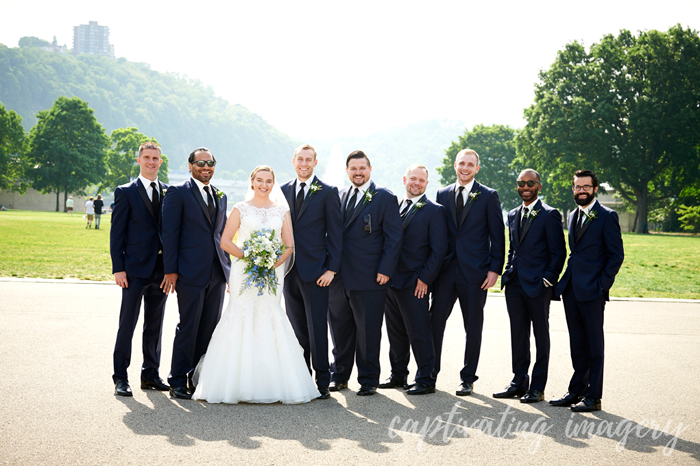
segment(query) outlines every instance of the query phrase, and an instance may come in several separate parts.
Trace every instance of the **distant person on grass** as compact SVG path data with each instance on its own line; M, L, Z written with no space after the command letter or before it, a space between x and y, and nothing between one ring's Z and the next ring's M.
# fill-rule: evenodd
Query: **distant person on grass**
M97 194L97 198L94 202L95 222L95 229L99 229L100 227L102 210L104 205L101 194Z
M66 202L66 211L72 215L74 206L74 202L72 198L72 196L70 196Z
M90 197L88 201L86 201L84 209L86 216L87 220L86 229L91 228L92 228L92 223L94 219L94 198Z

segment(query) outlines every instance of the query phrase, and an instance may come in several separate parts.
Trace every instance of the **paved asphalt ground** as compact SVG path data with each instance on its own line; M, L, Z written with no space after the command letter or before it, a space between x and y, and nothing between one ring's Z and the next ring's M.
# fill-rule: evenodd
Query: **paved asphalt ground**
M461 313L454 312L448 324L441 372L435 395L409 397L400 390L382 390L373 397L356 397L357 381L328 400L316 400L304 405L219 405L170 399L167 393L140 390L138 385L141 360L139 334L134 339L134 355L130 372L134 398L114 397L111 379L113 350L121 291L113 284L0 279L0 464L27 465L92 464L248 464L374 464L697 464L700 456L700 301L614 300L606 308L606 355L603 411L581 415L543 403L524 405L515 400L497 400L491 396L511 379L509 331L504 297L491 294L487 300L482 353L474 396L455 397L464 346ZM566 324L561 303L553 303L551 313L552 358L546 396L547 400L564 395L571 372ZM167 378L177 314L176 300L172 296L168 301L163 342L161 376ZM383 342L382 376L389 376L388 344Z

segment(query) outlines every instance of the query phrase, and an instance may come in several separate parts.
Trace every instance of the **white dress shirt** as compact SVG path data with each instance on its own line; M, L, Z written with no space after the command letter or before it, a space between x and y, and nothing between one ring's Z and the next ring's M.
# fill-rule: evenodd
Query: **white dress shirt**
M475 180L473 178L472 181L471 181L465 185L464 189L461 194L463 199L463 205L466 206L468 202L468 200L467 196L471 191ZM462 186L459 182L460 181L457 181L455 187L455 202L456 202L459 195L459 187Z
M210 183L206 185L200 181L196 179L192 178L192 179L198 187L203 199L205 204L208 205L208 200L207 193L204 189L205 185L209 187L209 191L211 195L214 202L213 198L215 194L213 190L213 188Z
M366 183L359 187L356 188L360 191L358 191L357 198L355 204L356 207L364 198L365 194L365 191L369 189L370 183L369 179ZM353 194L354 190L356 187L352 184L350 191L348 199L348 203Z
M147 195L149 199L153 199L152 193L153 189L150 184L155 181L156 187L159 187L159 182L157 176L155 180L149 180L141 175L140 173L138 177L140 179L146 191ZM159 192L158 195L160 199L163 195Z

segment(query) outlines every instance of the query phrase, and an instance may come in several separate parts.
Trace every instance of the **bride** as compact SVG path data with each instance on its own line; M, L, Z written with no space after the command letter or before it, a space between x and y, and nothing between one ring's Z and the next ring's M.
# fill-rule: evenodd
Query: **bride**
M301 348L281 304L283 274L280 268L293 251L293 237L287 203L279 189L279 196L270 197L275 183L273 168L258 165L251 174L251 191L245 201L237 203L234 207L222 235L221 247L239 260L233 262L229 281L230 293L229 303L213 334L206 353L196 368L194 378L197 386L192 399L205 400L211 403L268 403L281 402L287 404L308 402L320 395L306 365ZM276 295L263 291L261 296L255 287L244 288L245 266L241 245L256 231L264 228L274 230L275 237L282 240L286 249L274 265L278 279ZM273 201L273 197L279 197L278 204ZM237 231L237 243L232 242Z

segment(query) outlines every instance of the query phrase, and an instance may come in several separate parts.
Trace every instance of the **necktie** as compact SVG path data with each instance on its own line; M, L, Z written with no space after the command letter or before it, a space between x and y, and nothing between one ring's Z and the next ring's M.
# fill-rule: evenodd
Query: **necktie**
M207 195L207 199L209 214L211 219L213 220L214 215L216 207L215 206L214 200L210 191L210 187L208 186L204 186L204 190L206 191Z
M357 197L359 190L358 188L355 188L353 194L350 199L346 208L345 214L344 223L348 223L349 220L355 208L356 200L357 202Z
M304 198L304 190L306 185L303 181L301 184L300 182L300 187L296 200L296 210L297 214L298 214L301 208Z
M458 192L456 202L456 208L457 216L459 217L464 207L464 203L463 194L464 188L465 187L461 186L458 188Z
M155 182L151 182L150 185L152 189L152 193L151 202L155 217L158 218L159 216L159 196L157 187Z
M523 214L521 219L520 226L521 231L526 222L528 215L529 210L528 207L523 207Z
M410 199L408 200L406 200L406 204L400 215L403 220L410 210L412 202Z

